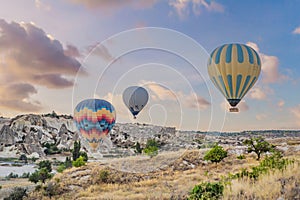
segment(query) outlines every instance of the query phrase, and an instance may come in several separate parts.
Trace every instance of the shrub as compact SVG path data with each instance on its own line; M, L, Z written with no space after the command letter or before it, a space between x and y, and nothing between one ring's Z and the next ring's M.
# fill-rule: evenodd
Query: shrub
M143 150L145 154L146 154L151 157L152 157L158 154L159 145L158 145L157 141L156 141L153 139L149 139L147 142L145 149Z
M58 193L58 185L52 182L50 182L45 186L44 187L44 194L49 197L50 197L51 200L51 197L57 195Z
M12 173L8 174L5 178L7 179L14 178L18 178L19 177L18 174L15 174L11 172Z
M80 151L79 155L83 157L84 161L87 162L88 160L88 156L86 152Z
M39 182L39 172L37 169L36 171L32 173L29 177L29 181L35 183L35 184Z
M57 172L61 173L66 169L66 165L63 163L64 164L60 164L57 169Z
M47 171L49 172L53 171L52 170L51 162L49 160L45 160L43 161L42 161L38 163L39 169L46 168Z
M100 182L104 183L108 183L109 175L109 171L107 170L101 170L99 174L99 176Z
M72 161L72 165L75 167L80 167L86 164L86 162L85 162L83 157L81 156L74 161Z
M27 196L27 189L20 187L15 187L12 192L8 197L4 198L4 200L17 200L24 199L22 198Z
M216 200L220 198L223 194L224 186L219 182L213 183L207 182L203 182L202 184L196 185L190 193L189 200L208 200L206 199L212 200Z
M247 151L249 152L247 153L255 152L255 153L257 156L257 160L260 160L262 154L268 152L273 151L275 147L276 146L272 145L266 141L261 136L259 137L253 138L244 140L243 143L245 145L248 147Z
M207 152L206 153L204 157L204 160L211 161L211 162L218 163L223 160L223 159L227 157L227 151L224 150L223 147L216 145L215 145L212 149Z
M28 161L27 160L27 156L24 154L22 154L19 158L19 160L24 161L22 162L27 163Z
M241 160L246 159L245 155L241 154L242 155L237 156L237 159Z

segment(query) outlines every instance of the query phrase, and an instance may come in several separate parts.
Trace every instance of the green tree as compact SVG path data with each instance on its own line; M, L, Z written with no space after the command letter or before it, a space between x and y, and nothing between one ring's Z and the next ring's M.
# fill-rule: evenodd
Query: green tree
M159 146L157 142L158 141L153 140L155 139L150 139L148 140L147 141L146 146L144 150L143 149L144 153L146 153L148 156L152 157L158 154Z
M222 197L224 189L224 186L219 182L213 183L207 182L203 182L202 184L196 185L190 193L190 195L188 198L188 200L216 200L221 198L219 197Z
M75 161L80 157L80 153L81 145L80 141L75 141L74 143L74 147L72 151L72 155L73 161Z
M139 142L136 142L135 147L134 145L135 149L135 152L139 154L143 153L142 152L142 149Z
M46 168L47 171L49 172L53 171L52 170L51 162L49 160L45 160L38 163L39 168L38 166L39 169Z
M266 141L265 141L263 137L260 136L260 137L253 138L244 140L243 143L245 145L248 147L247 151L248 153L255 152L255 153L257 156L257 160L260 160L262 154L268 152L274 151L275 147L276 146L272 145Z
M39 179L42 183L45 183L46 180L51 178L52 176L46 168L43 168L38 171Z
M24 163L28 163L27 156L24 154L22 154L19 158L19 160L23 161Z
M65 162L66 163L64 163L66 168L71 168L72 166L72 162L70 157L66 157Z
M220 162L225 158L227 157L227 151L224 150L223 147L220 146L216 144L214 147L207 152L206 153L204 157L204 160L210 161L215 163L219 163Z
M86 164L86 162L85 162L83 157L81 156L74 161L72 161L72 165L75 167L80 167Z

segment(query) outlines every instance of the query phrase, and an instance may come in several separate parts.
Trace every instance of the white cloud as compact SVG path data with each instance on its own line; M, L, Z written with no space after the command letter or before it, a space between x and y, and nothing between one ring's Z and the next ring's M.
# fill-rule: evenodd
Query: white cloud
M252 88L249 95L251 97L249 98L260 100L265 100L267 98L267 94L262 89L258 87L254 87L256 88Z
M280 73L279 70L279 59L275 56L267 55L263 53L261 53L259 49L257 44L252 42L247 42L247 45L253 48L259 55L261 59L262 65L262 81L265 83L276 83L287 79L288 77L285 75Z
M297 29L296 27L292 33L295 34L300 34L300 27L297 27Z
M203 9L203 8L208 11L211 12L224 12L224 6L214 1L207 2L206 0L169 0L169 5L175 9L175 11L181 20L185 18L190 14L191 10L194 15L200 15Z

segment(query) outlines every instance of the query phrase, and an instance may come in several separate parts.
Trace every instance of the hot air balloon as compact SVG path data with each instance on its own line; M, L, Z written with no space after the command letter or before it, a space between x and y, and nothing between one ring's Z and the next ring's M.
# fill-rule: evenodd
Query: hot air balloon
M114 125L116 118L116 113L114 107L108 102L104 100L98 99L87 99L80 102L76 107L74 111L74 121L77 128L81 134L84 139L85 139L94 152L98 148L99 144L103 142L104 137L106 137Z
M136 117L140 111L144 108L148 101L149 96L147 90L142 87L135 86L131 86L124 90L123 95L123 101L134 117L135 120L136 118Z
M238 112L238 108L235 107L252 87L256 82L260 74L261 68L261 62L259 56L255 50L250 47L243 44L226 44L217 48L211 53L210 58L208 62L208 73L212 81L216 87L225 97L231 106L230 112Z

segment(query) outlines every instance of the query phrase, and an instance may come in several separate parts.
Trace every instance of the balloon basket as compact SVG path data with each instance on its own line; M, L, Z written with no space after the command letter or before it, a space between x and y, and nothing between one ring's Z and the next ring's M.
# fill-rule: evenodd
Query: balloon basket
M239 109L235 107L231 107L229 110L230 112L235 113L239 112Z

